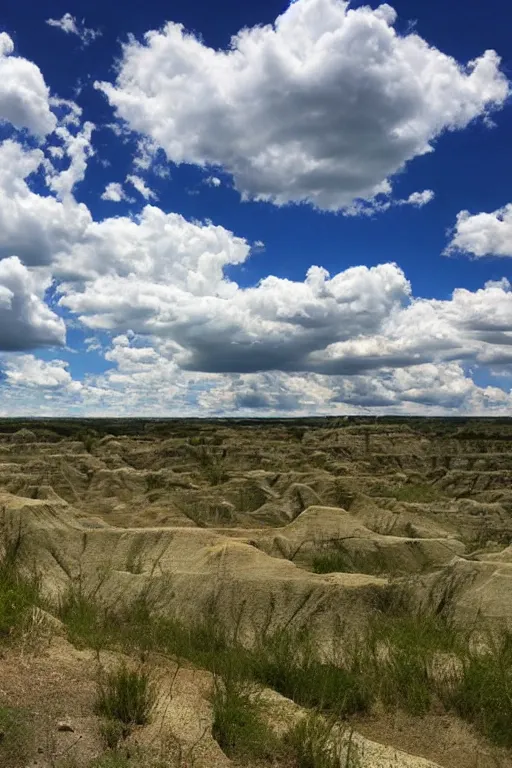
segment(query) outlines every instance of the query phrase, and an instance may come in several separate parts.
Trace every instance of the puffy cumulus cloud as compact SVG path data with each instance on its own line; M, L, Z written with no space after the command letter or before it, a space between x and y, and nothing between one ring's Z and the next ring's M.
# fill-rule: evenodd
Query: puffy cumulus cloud
M243 288L225 276L225 266L244 263L251 251L249 244L221 227L188 222L177 214L168 214L147 205L139 217L110 219L90 225L84 240L58 261L58 273L66 280L60 287L60 304L78 316L86 328L121 333L131 330L140 335L173 344L173 361L183 370L207 373L248 373L266 371L308 372L326 375L353 376L386 368L405 368L454 360L499 365L508 363L512 349L512 293L509 281L490 282L475 292L457 288L448 301L414 298L404 272L395 264L353 267L332 276L322 267L311 267L303 282L268 276L252 287Z
M106 187L104 191L101 196L101 199L105 201L118 202L126 201L130 200L125 191L121 183L111 182Z
M226 275L226 267L242 265L254 250L247 241L210 222L191 222L178 215L147 204L139 215L93 220L86 206L75 203L71 187L83 173L89 138L82 136L90 127L77 132L74 170L63 180L39 149L27 150L12 140L0 146L0 258L18 257L27 279L34 280L40 267L47 266L57 281L60 305L75 314L87 328L123 334L128 331L172 345L174 367L204 374L248 374L263 371L308 372L324 376L355 376L387 368L401 368L457 360L497 367L510 364L512 345L512 294L508 281L492 282L475 292L457 289L448 302L413 298L407 277L396 264L353 267L331 276L318 265L310 268L303 282L268 276L252 287L242 288ZM63 339L63 323L44 304L42 295L28 288L22 295L37 294L38 314L44 313L53 332L40 334L13 332L13 341L7 342L8 330L4 330L3 346L13 348ZM30 176L43 169L49 182L61 190L62 198L34 193L29 184ZM73 166L73 135L62 134Z
M53 168L49 167L41 150L26 150L17 142L9 140L0 144L0 258L16 255L27 266L47 265L57 258L60 252L69 252L75 242L81 238L92 220L86 205L76 203L70 195L61 202L50 195L41 195L32 191L28 182L29 177L42 169L50 173L52 180L64 190L70 184L70 177L63 181Z
M248 413L283 413L296 414L305 413L334 412L338 409L334 402L334 389L327 378L306 374L302 375L271 372L257 374L245 374L222 377L220 381L212 381L210 387L206 387L198 394L198 405L208 412L220 414L237 412Z
M0 350L22 350L65 343L65 323L45 302L45 293L52 283L50 270L62 250L66 253L92 220L86 205L78 205L72 194L74 186L84 178L88 158L92 155L91 134L94 126L90 123L81 124L81 109L72 102L51 97L37 67L24 59L12 56L12 41L4 32L0 37L0 120L10 121L15 128L25 128L42 137L52 132L52 142L43 149L31 149L10 138L0 143ZM41 194L32 191L36 177Z
M203 295L207 298L211 295L231 295L237 286L225 279L223 270L226 266L244 263L251 249L246 241L220 226L209 223L194 223L175 213L165 214L160 208L148 205L137 216L108 218L100 222L90 222L66 253L59 256L55 268L61 278L71 283L62 287L66 303L77 312L87 314L103 313L102 305L110 289L125 289L129 294L134 293L135 313L158 316L159 307L163 306L165 312L173 312L172 303L174 296ZM124 297L118 296L121 304L116 303L120 328L125 329L131 326L127 315L123 318ZM143 308L146 297L153 309L146 312ZM115 327L116 320L108 320L109 327ZM92 294L98 290L97 302ZM159 294L163 298L159 305Z
M65 324L44 302L43 296L50 283L49 279L40 274L35 274L22 265L17 256L0 261L0 350L23 350L42 346L61 345L65 342Z
M503 414L512 404L512 394L497 387L479 387L459 362L452 361L438 364L428 363L405 369L389 369L378 372L376 376L368 377L357 377L340 382L336 399L340 402L380 409L389 409L393 412L411 413L448 413L458 412L470 415L495 411Z
M483 288L473 292L463 289L455 289L450 300L445 301L416 298L399 311L390 312L377 334L335 343L311 356L312 368L329 374L350 374L386 366L400 368L456 359L469 362L503 364L512 361L512 293L510 283L505 279L498 282L488 282Z
M143 259L140 253L140 235L137 242L136 225L131 221L132 237L111 237L110 248L118 248L115 272L105 274L108 264L97 244L90 249L89 256L93 264L101 262L103 275L82 285L64 284L60 303L79 316L82 322L90 328L117 331L131 329L138 333L173 340L178 346L177 362L185 369L207 372L244 372L264 370L307 370L311 368L310 355L334 342L376 333L390 313L409 300L410 286L402 271L393 263L372 268L355 267L330 278L326 270L312 266L304 283L268 276L254 288L243 289L223 276L223 266L244 262L250 247L221 228L205 225L201 228L185 222L175 215L166 216L147 207L145 217L152 227L174 223L178 232L193 233L195 248L181 253L173 243L174 260L163 247L171 231L169 226L162 231L162 243ZM120 229L126 225L119 219L110 223L111 227ZM122 245L130 242L130 251Z
M50 107L50 95L42 74L38 67L33 63L21 57L13 55L14 44L8 33L2 32L0 36L0 120L9 122L19 129L26 128L34 135L43 138L54 130L57 124L57 120Z
M155 142L147 136L143 136L138 138L136 152L133 158L133 166L137 173L142 172L150 172L160 178L166 179L170 177L170 172L165 161L165 155ZM130 136L129 130L125 127L126 137ZM118 126L114 124L113 128Z
M249 374L225 377L199 395L198 403L206 412L219 414L242 413L250 414L263 413L277 415L284 412L290 415L356 413L366 412L404 414L460 413L473 414L506 414L512 403L512 394L496 387L478 387L459 363L447 363L439 365L426 364L406 370L385 369L371 376L330 377L313 374L291 374L281 373Z
M147 32L143 45L132 38L124 48L116 83L98 83L120 119L164 149L171 162L221 167L231 174L242 197L283 204L306 202L323 209L348 209L359 200L370 201L392 192L389 179L415 157L432 151L436 139L446 130L458 130L504 104L509 92L509 83L499 69L500 59L492 49L465 65L427 44L418 34L399 35L393 27L396 15L390 6L350 8L344 0L297 0L271 25L242 30L232 40L228 51L213 50L179 24L169 23L159 31Z
M103 356L113 365L106 372L79 382L73 381L64 362L43 363L28 355L7 356L10 364L4 364L3 405L11 398L11 413L24 412L45 413L58 406L59 412L95 415L246 415L336 415L349 413L432 414L503 415L510 411L512 394L494 386L481 387L475 384L468 372L460 363L454 361L437 364L428 363L405 369L383 368L375 372L344 376L331 376L312 373L291 373L280 371L239 374L213 374L184 371L175 362L175 347L172 343L144 338L129 332L113 339Z
M87 45L93 41L102 34L99 30L85 27L84 20L80 22L68 12L63 15L60 19L54 19L50 18L45 21L47 25L60 29L65 33L75 35L79 37L83 45Z
M123 413L156 412L164 414L191 413L210 415L245 414L286 415L358 413L370 410L376 413L419 414L436 413L505 414L512 404L512 394L494 386L479 387L460 363L454 361L437 364L428 363L405 369L383 368L375 372L343 376L275 371L258 373L224 374L193 373L181 370L175 362L175 348L167 342L151 342L130 332L116 337L105 357L115 366L83 389L84 400L91 407L101 406L106 414L109 408L121 409Z
M37 358L31 354L8 356L3 363L4 375L7 382L11 386L49 389L63 389L73 392L79 392L82 387L81 383L73 380L68 370L68 363L57 359L47 362Z
M445 252L448 255L459 253L469 254L475 258L481 258L486 256L505 257L512 257L512 204L508 204L501 208L489 214L484 212L472 215L469 211L462 211L458 214L452 238Z
M70 373L66 362L58 359L46 361L31 354L3 353L0 357L0 415L4 417L21 416L53 416L57 414L79 415L83 413L84 401L82 394L82 383L73 379Z

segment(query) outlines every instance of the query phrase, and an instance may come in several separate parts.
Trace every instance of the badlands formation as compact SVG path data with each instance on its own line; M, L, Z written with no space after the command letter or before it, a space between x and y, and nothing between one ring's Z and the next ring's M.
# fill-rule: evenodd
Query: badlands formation
M214 672L189 659L179 662L164 653L151 658L160 691L150 719L127 737L123 764L114 752L102 763L101 719L94 708L99 668L110 668L128 653L107 645L99 650L73 640L62 616L62 606L72 593L96 602L119 624L143 600L156 618L196 629L210 616L219 635L234 638L248 652L281 633L290 637L308 633L318 659L326 660L333 647L369 642L365 627L376 617L406 604L408 615L436 617L461 634L477 624L493 637L512 628L512 420L358 419L169 421L105 420L3 421L0 425L0 550L4 558L15 553L17 571L24 580L37 579L39 597L31 621L44 627L44 640L35 644L28 639L0 644L0 710L29 712L34 749L22 758L4 754L6 766L73 766L153 766L139 749L169 738L175 747L159 766L269 766L410 768L511 766L512 751L449 707L434 703L418 715L396 702L392 709L377 702L364 712L353 712L330 722L331 762L307 761L286 754L242 756L222 749L213 722L212 688L217 685ZM304 702L265 685L255 696L276 733L304 717ZM141 663L136 651L125 663Z

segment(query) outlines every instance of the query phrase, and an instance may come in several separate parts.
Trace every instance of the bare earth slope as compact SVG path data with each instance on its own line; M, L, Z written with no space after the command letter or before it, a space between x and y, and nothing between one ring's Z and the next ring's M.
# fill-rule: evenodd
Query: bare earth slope
M0 424L0 545L4 551L14 546L27 575L37 570L44 595L56 605L74 583L112 609L148 595L157 612L193 625L215 605L218 619L228 631L235 625L244 644L253 645L263 631L309 629L317 639L318 648L332 644L340 630L358 632L393 589L413 588L416 602L449 615L462 628L480 615L492 625L512 626L512 424L506 421L315 420L301 422L65 421ZM378 757L378 747L368 746L366 765L434 766L401 753L399 758Z

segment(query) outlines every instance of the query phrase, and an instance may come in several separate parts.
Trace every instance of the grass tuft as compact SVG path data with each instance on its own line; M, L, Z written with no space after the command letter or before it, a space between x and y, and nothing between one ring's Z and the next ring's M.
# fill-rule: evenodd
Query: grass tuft
M108 617L104 610L93 600L84 594L81 589L71 588L60 602L58 613L59 617L66 626L70 642L78 647L90 647L98 652L107 646L111 639L112 631L109 627Z
M117 750L120 744L129 734L129 728L119 720L109 718L104 720L100 727L102 739L108 750Z
M21 577L17 570L15 554L8 552L0 564L0 643L12 641L20 636L29 617L34 607L38 605L39 599L39 588L35 579L28 580Z
M148 724L155 701L155 690L149 674L146 670L132 670L122 663L118 668L105 674L103 678L99 680L96 705L96 712L111 721L116 720L128 726Z
M263 719L262 706L254 686L248 681L236 676L225 675L215 677L212 700L213 708L213 721L212 734L225 754L230 758L255 759L264 759L275 754L277 740Z
M500 747L512 748L512 633L507 631L498 639L488 637L485 649L469 648L463 656L461 667L452 671L451 684L446 686L443 696L446 705L464 719L475 724L488 739Z
M286 745L290 748L296 768L360 768L361 764L359 756L352 743L352 733L349 737L346 746L336 742L333 732L335 722L326 719L315 712L301 719L285 738Z

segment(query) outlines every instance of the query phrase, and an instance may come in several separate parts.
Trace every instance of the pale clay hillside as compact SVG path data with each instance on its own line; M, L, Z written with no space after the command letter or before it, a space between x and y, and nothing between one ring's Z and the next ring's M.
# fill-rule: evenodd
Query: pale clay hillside
M172 421L101 420L4 421L0 425L0 761L3 768L212 768L232 766L303 768L485 768L512 765L512 420L355 419Z

